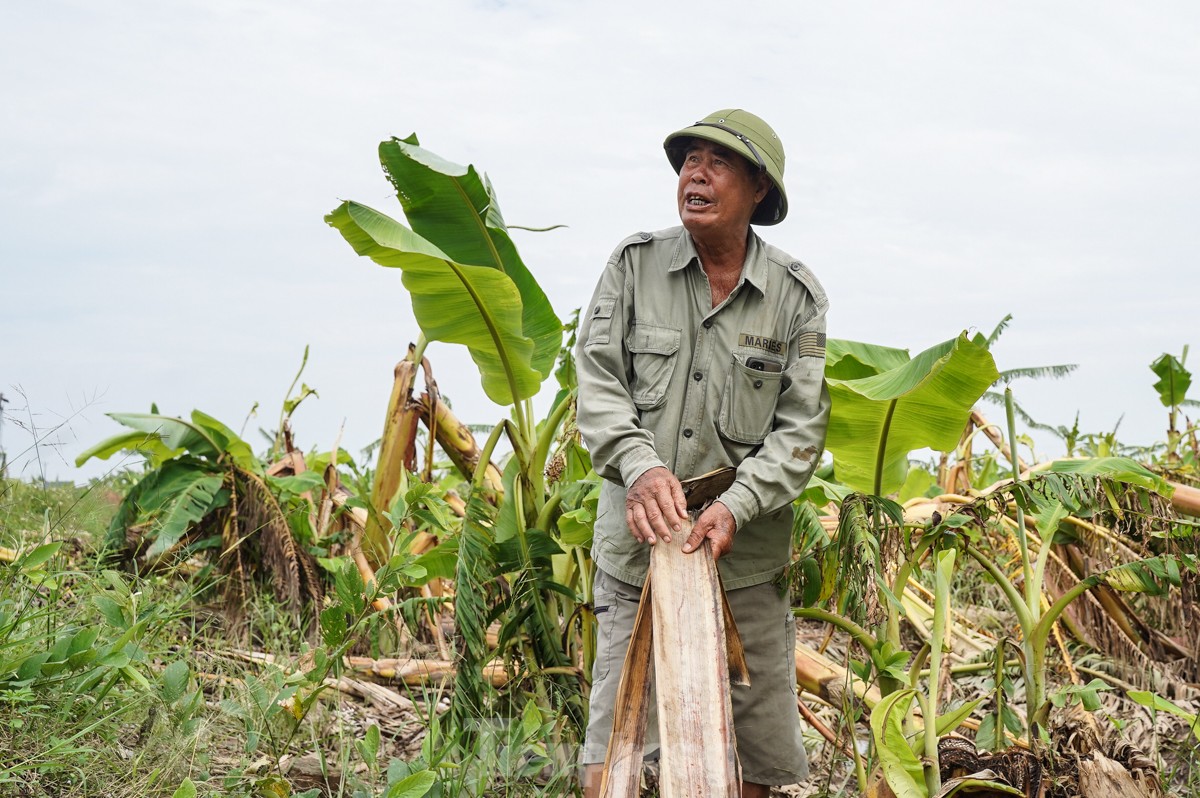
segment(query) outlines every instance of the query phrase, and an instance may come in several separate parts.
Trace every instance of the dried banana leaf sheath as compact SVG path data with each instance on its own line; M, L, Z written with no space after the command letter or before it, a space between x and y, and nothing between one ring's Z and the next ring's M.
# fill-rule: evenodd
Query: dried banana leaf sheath
M707 541L697 553L683 554L681 546L691 532L691 521L667 543L661 541L653 547L649 577L652 583L654 665L660 738L660 790L664 798L721 798L740 795L740 768L735 749L730 686L730 667L726 638L723 593Z
M641 597L614 705L614 722L606 757L601 784L601 798L635 798L639 796L648 712L653 674L651 580L647 579Z
M669 544L661 541L653 547L650 567L626 657L614 708L614 720L601 783L601 798L636 798L639 794L650 686L655 683L660 737L660 794L666 798L729 798L740 795L740 769L735 748L730 683L750 684L744 654L708 543L694 553L684 554L680 548L692 530L689 520Z

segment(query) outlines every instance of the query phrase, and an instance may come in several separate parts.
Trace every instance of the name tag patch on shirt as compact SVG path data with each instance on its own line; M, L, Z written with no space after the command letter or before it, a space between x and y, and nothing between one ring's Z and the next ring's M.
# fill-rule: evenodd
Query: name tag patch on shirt
M761 336L745 333L739 335L738 345L744 347L756 348L770 353L779 355L785 353L786 347L784 342Z

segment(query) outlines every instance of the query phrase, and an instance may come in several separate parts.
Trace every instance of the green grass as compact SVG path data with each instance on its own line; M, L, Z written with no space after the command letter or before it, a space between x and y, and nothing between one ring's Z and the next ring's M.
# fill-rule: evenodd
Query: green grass
M8 479L0 484L0 546L18 554L15 562L0 561L0 796L168 796L192 794L207 796L337 795L358 798L410 794L399 787L437 776L425 795L565 796L577 794L571 733L555 714L518 701L512 718L481 721L471 730L453 728L451 717L435 711L446 693L434 686L410 692L418 711L399 718L297 676L317 652L334 650L315 629L313 618L296 619L265 590L254 593L240 615L227 614L221 585L210 581L210 569L177 568L139 576L102 561L98 553L123 486L106 481L85 487L35 485ZM371 641L393 638L392 620L368 612L356 632L356 647L374 650ZM279 667L247 663L231 652L245 647L274 654ZM318 773L299 777L286 766L301 757L317 763ZM316 695L299 721L291 711L291 698ZM333 788L317 791L322 767Z
M188 612L190 593L162 578L140 579L106 570L66 546L52 544L33 550L0 570L0 794L81 796L170 795L186 773L195 732L195 714L201 698L194 688L186 662L176 647L175 627ZM47 553L52 555L43 563L36 561Z
M39 484L9 479L0 480L0 546L15 548L52 535L55 539L85 538L98 541L102 540L122 491L120 477L83 487L55 484L43 487Z

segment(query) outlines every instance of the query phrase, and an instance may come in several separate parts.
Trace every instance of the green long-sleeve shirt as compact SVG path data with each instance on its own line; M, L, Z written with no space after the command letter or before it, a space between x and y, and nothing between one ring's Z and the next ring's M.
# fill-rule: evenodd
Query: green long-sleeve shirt
M727 589L769 582L787 564L790 554L792 516L789 504L799 495L821 458L831 402L824 381L826 295L809 268L750 233L741 279L724 303L712 309L710 288L689 233L678 227L653 233L640 233L623 240L610 258L589 307L585 309L578 338L579 426L597 472L604 477L591 554L600 568L627 583L642 585L648 567L649 547L636 541L627 529L624 507L626 488L651 467L665 466L682 480L725 466L737 467L736 481L720 498L738 524L732 551L718 562Z

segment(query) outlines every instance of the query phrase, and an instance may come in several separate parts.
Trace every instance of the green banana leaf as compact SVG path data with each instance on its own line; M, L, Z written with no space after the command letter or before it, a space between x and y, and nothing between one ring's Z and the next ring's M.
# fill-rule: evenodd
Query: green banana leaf
M117 452L127 450L140 452L148 456L152 465L157 466L187 450L192 454L216 460L226 454L238 466L253 473L261 474L262 467L248 444L218 420L198 410L194 410L190 422L177 418L157 414L119 413L107 415L134 431L119 434L100 442L81 453L76 460L77 467L92 458L107 459Z
M1146 691L1127 691L1127 697L1139 704L1155 711L1164 711L1181 718L1187 722L1194 737L1200 742L1200 718L1195 714L1152 692Z
M380 265L402 269L404 284L412 296L414 315L427 339L466 345L480 372L485 393L498 404L507 405L536 395L544 376L531 365L535 343L523 333L521 295L508 275L494 268L457 263L437 247L392 218L357 202L345 201L324 219L338 230L359 255L368 257Z
M414 133L406 139L393 138L380 144L379 155L386 173L396 189L407 220L413 231L433 244L457 263L495 268L507 274L517 288L522 301L522 332L535 344L530 366L544 377L549 375L562 343L562 325L545 294L523 262L508 232L492 184L471 165L465 167L448 161L418 145L417 137Z
M164 491L164 501L159 507L154 520L155 539L146 554L156 556L170 550L193 524L198 523L211 512L227 503L229 495L221 490L223 482L223 475L198 472L193 472L174 480L163 480L159 483Z
M826 446L833 455L836 478L855 490L885 495L902 487L908 472L908 456L911 451L926 447L946 451L956 446L975 402L998 376L994 361L988 350L971 341L965 334L928 349L906 363L869 376L828 379L832 407Z
M176 456L182 450L172 450L167 448L158 434L139 431L131 431L118 434L102 441L87 449L76 458L75 465L79 467L92 458L104 460L121 451L136 451L148 457L152 463L157 464Z
M1133 460L1125 457L1096 457L1079 459L1061 459L1053 461L1044 469L1052 473L1080 474L1104 477L1146 489L1168 498L1174 494L1174 487L1165 479ZM1036 470L1043 468L1039 466Z
M921 760L915 755L904 735L902 725L907 710L915 694L914 690L901 690L888 695L875 706L870 715L870 725L882 771L888 785L898 798L929 798L925 787Z
M161 468L150 472L126 495L109 529L109 545L116 545L124 539L127 527L146 525L146 537L154 540L147 553L150 557L162 554L174 546L193 524L200 522L206 515L228 503L231 494L223 488L224 474L210 470L210 465L201 460L186 457L166 462Z
M197 427L205 431L219 448L230 457L235 464L242 469L261 476L263 472L262 465L251 449L250 445L220 421L198 410L193 410L191 415L192 421Z
M841 339L828 339L826 347L826 360L825 373L827 378L853 379L872 375L902 366L911 359L907 350Z
M1171 555L1162 555L1123 564L1107 570L1097 575L1112 589L1123 592L1141 593L1152 596L1165 594L1172 585L1179 585L1181 580L1179 564Z
M205 430L194 424L178 418L156 414L134 413L109 413L109 417L127 427L143 432L157 435L168 450L185 449L195 455L217 460L221 455L221 448Z
M1186 398L1186 394L1191 384L1191 374L1179 359L1169 354L1163 354L1151 364L1150 368L1159 378L1154 387L1158 392L1162 405L1169 408L1183 404Z
M983 770L978 774L950 779L942 785L942 789L936 798L952 798L957 795L984 796L988 798L994 798L998 795L1012 795L1021 798L1027 795L1024 791L1013 787L995 779L996 774L990 770ZM977 777L986 775L987 778Z

